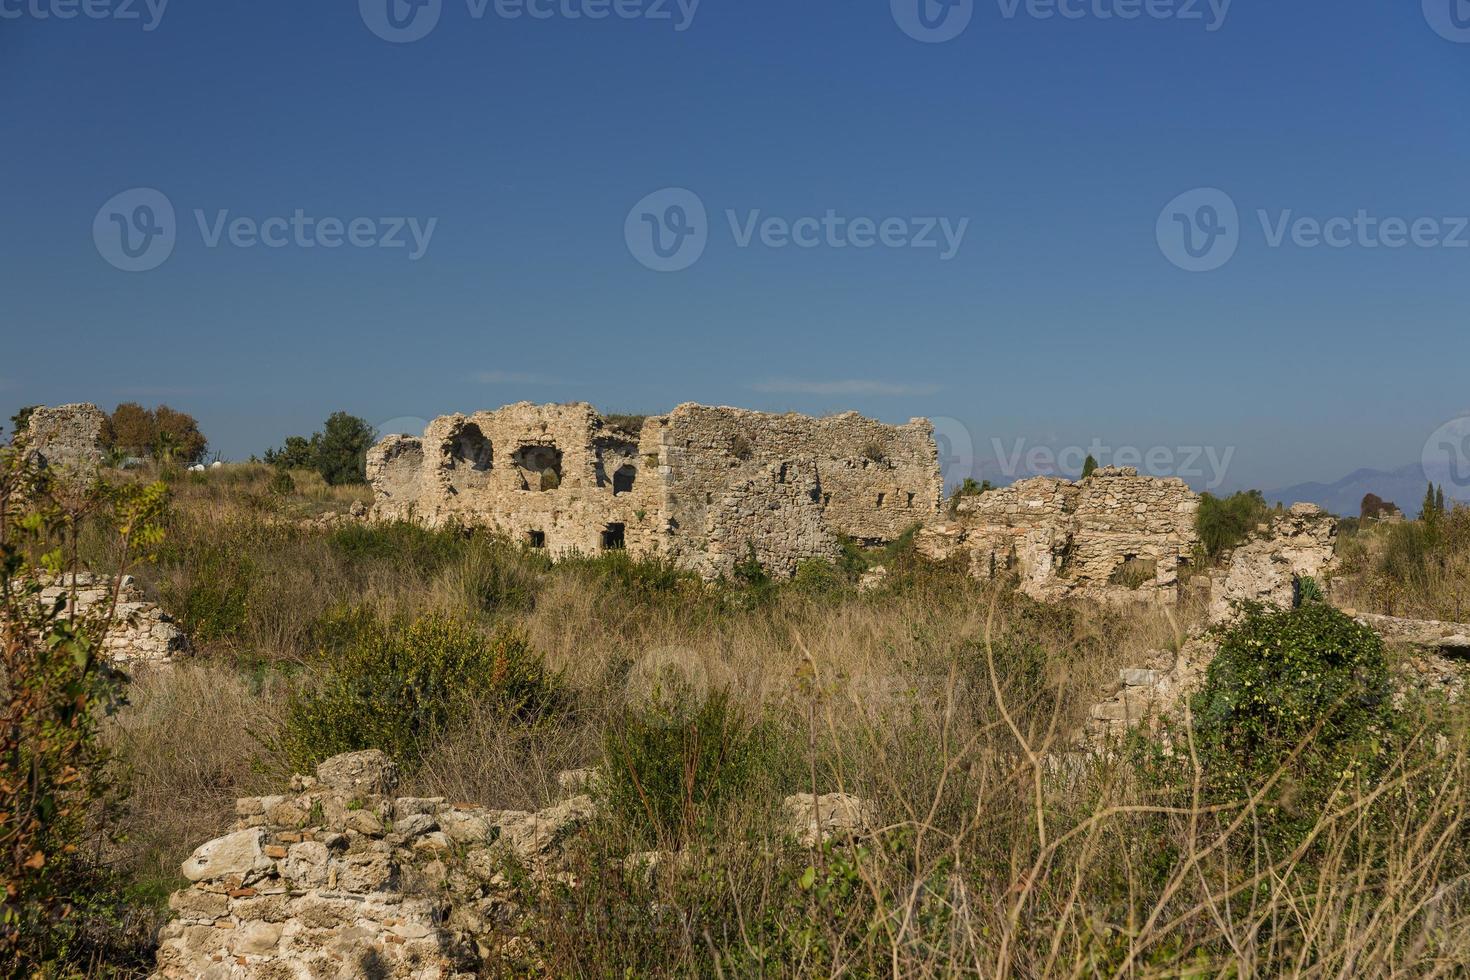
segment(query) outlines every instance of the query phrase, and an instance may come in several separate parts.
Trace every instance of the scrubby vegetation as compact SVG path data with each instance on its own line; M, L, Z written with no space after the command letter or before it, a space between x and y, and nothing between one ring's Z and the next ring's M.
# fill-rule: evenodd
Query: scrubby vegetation
M330 486L361 484L366 481L365 468L366 454L378 437L375 430L363 419L338 411L329 416L322 430L309 437L288 436L282 446L265 452L264 461L285 470L296 469L312 469Z
M1381 524L1368 523L1342 531L1339 546L1342 567L1334 585L1335 595L1346 604L1368 612L1461 622L1470 617L1470 507L1458 505L1441 513L1437 508L1427 512L1427 519Z
M1206 557L1210 560L1218 559L1225 553L1243 543L1258 525L1270 522L1272 511L1259 490L1237 492L1228 497L1220 498L1208 493L1202 493L1196 517L1196 528Z
M287 488L270 466L233 466L203 474L171 474L156 562L138 570L147 589L192 631L196 660L128 683L128 704L98 730L108 771L131 789L110 833L92 840L126 900L124 936L146 935L188 852L228 827L234 797L278 791L286 771L343 748L375 744L400 758L410 793L515 809L545 805L561 768L600 767L600 817L571 851L571 874L549 888L524 884L529 940L546 976L1106 976L1455 975L1470 970L1469 724L1463 708L1392 686L1398 653L1303 590L1302 609L1250 615L1227 634L1188 723L1087 756L1069 753L1071 736L1117 671L1177 645L1201 612L1041 604L914 556L907 538L878 553L848 543L842 562L805 564L790 584L751 569L713 586L668 565L613 552L559 561L483 531L398 524L324 526L318 515L344 511L361 492L295 469ZM1470 519L1456 509L1412 544L1362 545L1360 565L1375 580L1416 581L1399 605L1438 606L1466 580ZM781 837L778 807L786 793L851 791L878 806L883 831L862 846L799 847ZM49 952L95 974L136 972L123 940L92 937L87 947ZM101 510L82 520L77 545L90 565L116 569L125 557ZM1255 524L1259 500L1221 507L1218 543ZM657 848L671 855L639 875L627 872L627 855ZM867 592L857 582L876 563L889 574Z

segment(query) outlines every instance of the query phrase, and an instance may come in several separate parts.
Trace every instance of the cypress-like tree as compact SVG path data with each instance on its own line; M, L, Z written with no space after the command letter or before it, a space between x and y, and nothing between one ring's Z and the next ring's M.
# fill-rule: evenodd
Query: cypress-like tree
M1431 524L1436 522L1438 515L1436 508L1435 493L1434 486L1431 481L1427 486L1425 498L1421 506L1421 510L1420 519L1425 522Z
M1092 475L1093 471L1097 469L1098 463L1090 453L1085 459L1083 468L1081 478L1085 480Z

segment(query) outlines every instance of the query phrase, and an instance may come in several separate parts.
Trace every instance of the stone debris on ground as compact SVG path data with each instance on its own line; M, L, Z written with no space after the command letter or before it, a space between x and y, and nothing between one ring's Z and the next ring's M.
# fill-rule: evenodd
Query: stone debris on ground
M536 812L501 810L451 803L442 798L394 797L399 770L383 752L370 750L336 756L321 763L313 774L292 777L289 794L239 799L231 831L198 847L179 870L191 884L170 897L173 919L162 929L153 980L281 980L326 977L369 977L391 980L469 980L488 962L520 958L534 972L534 947L516 929L522 921L511 876L525 872L538 881L575 883L562 864L570 838L596 818L594 798L578 792ZM870 803L836 792L815 799L804 793L787 799L788 833L806 847L818 840L854 841L874 833L877 817ZM658 867L686 867L690 855L648 851L621 862L629 874L646 878ZM595 770L572 770L557 779L566 792L597 785Z

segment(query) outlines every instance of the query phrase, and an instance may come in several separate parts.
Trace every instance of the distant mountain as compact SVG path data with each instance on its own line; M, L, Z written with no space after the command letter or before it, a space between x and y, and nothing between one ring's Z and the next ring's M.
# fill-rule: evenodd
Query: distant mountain
M1265 492L1266 501L1273 503L1311 502L1341 516L1358 517L1362 498L1370 492L1398 506L1408 518L1417 517L1422 504L1428 478L1422 464L1414 463L1393 470L1359 469L1332 483L1310 482ZM1433 474L1436 483L1443 486L1448 500L1470 501L1470 487L1457 486L1447 473Z

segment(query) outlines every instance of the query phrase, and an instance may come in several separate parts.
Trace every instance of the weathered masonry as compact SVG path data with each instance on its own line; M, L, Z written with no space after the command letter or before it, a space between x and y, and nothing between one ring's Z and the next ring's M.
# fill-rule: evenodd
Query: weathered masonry
M894 427L851 413L822 418L683 404L664 416L648 417L636 430L615 428L587 404L547 405L521 403L494 410L433 420L421 438L390 435L369 452L368 475L376 494L374 517L490 526L555 555L623 548L640 555L662 555L711 578L727 573L751 554L773 574L791 574L801 560L836 556L838 534L867 543L883 543L938 516L943 489L932 426L922 418Z

